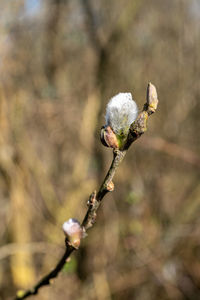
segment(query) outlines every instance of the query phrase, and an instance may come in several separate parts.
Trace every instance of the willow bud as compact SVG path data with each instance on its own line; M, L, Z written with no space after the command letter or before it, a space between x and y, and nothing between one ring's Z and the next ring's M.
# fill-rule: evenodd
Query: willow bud
M101 130L101 141L104 146L109 147L116 149L120 148L119 147L119 144L116 134L115 134L110 126L103 126Z
M64 223L62 227L65 234L69 242L73 247L77 249L79 248L81 239L84 237L84 233L83 229L80 224L78 220L72 218L65 222Z
M149 115L150 114L154 113L157 108L158 102L157 92L155 86L153 84L149 83L147 87L147 101L148 107L147 111Z
M107 105L106 114L106 124L103 128L101 134L101 139L103 144L109 147L116 149L122 149L126 141L128 134L130 126L136 119L138 114L138 110L136 102L132 98L131 93L120 93L111 99Z

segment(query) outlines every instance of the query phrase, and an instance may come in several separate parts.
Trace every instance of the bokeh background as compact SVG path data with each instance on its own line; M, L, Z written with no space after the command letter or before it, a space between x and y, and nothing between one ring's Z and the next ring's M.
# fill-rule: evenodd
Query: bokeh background
M91 192L98 188L112 159L112 151L102 146L99 140L100 129L103 123L107 100L119 92L131 92L141 109L145 100L147 82L151 81L157 88L160 101L158 111L150 118L148 131L132 146L114 178L115 191L106 196L98 214L97 222L82 243L81 249L75 254L51 286L42 288L35 299L114 300L124 299L151 300L200 300L200 135L199 112L200 108L200 0L155 0L151 1L139 0L45 0L25 0L11 1L1 0L0 5L0 300L13 299L16 290L30 288L40 278L52 269L64 251L64 237L61 227L63 222L72 217L82 220L86 211L86 202Z

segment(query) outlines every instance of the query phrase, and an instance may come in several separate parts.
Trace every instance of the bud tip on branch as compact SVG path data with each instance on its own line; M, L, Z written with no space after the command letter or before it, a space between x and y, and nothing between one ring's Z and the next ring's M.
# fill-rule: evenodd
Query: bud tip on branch
M150 114L154 113L156 111L158 104L158 100L156 87L150 82L149 83L147 87L147 106L148 104L147 112Z
M122 149L126 141L128 134L130 126L136 119L138 114L138 110L136 102L132 98L131 93L120 93L115 96L111 98L107 105L106 112L106 125L102 128L101 133L101 140L104 145L116 149Z
M79 248L81 239L84 237L84 231L80 224L78 220L72 218L65 222L64 223L62 227L65 234L67 238L67 239L72 246L77 249Z

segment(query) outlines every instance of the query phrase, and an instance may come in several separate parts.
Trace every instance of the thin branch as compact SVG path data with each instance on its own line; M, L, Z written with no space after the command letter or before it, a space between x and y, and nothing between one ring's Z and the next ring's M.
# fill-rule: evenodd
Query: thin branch
M82 223L82 225L85 229L86 230L93 226L94 223L96 219L96 213L104 196L110 191L114 191L114 185L112 181L112 180L119 165L122 161L126 153L126 151L113 150L113 160L108 172L98 192L99 193L93 192L90 196L88 202L88 210L84 219Z
M113 149L113 159L110 167L107 174L104 179L102 184L97 193L93 192L90 196L87 205L88 205L88 209L82 223L82 227L85 232L92 227L95 222L98 209L100 205L102 200L107 193L114 190L114 185L112 181L113 178L117 169L124 158L128 149L134 141L138 139L147 129L147 121L149 116L156 111L157 106L158 102L156 88L149 82L147 89L147 97L146 102L142 111L138 116L135 122L132 123L130 127L126 145L123 150ZM66 249L64 254L54 269L40 280L32 289L25 291L19 291L16 296L14 300L21 300L26 298L32 295L36 295L41 287L50 284L52 279L56 277L62 269L72 252L77 249L71 245L68 239L66 237Z
M67 241L66 244L66 249L64 254L53 270L45 276L31 289L26 291L27 292L21 291L23 290L18 291L17 296L13 299L17 300L20 299L24 299L32 295L36 295L37 294L39 289L43 286L48 285L50 284L52 279L55 278L62 269L65 264L67 259L70 255L75 249L75 248L71 246Z

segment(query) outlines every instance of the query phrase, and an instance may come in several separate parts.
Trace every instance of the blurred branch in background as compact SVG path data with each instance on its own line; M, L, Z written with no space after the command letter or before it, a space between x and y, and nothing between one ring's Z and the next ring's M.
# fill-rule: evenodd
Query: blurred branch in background
M36 242L34 243L29 243L23 244L15 243L17 244L12 243L5 245L0 248L0 260L5 259L5 258L10 256L13 255L20 250L22 250L22 252L41 253L49 254L57 256L61 250L61 248L57 246L43 242Z
M144 138L141 144L142 147L151 148L154 150L160 151L165 153L169 155L187 162L197 167L198 168L200 168L200 158L197 154L190 150L173 143L167 141L162 138L158 137L153 137L149 138Z

